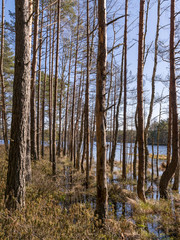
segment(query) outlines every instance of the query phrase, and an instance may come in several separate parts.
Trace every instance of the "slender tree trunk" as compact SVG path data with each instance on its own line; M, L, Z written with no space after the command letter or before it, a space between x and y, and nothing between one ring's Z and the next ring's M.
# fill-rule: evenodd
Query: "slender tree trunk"
M86 65L87 70L86 79L86 85L85 102L85 127L86 145L86 186L88 189L89 181L89 0L87 0L87 35L86 33L87 41L87 67Z
M169 93L169 113L168 126L168 136L167 151L167 167L170 163L171 159L171 152L172 136L172 113L171 102L171 98ZM169 91L170 93L170 83L169 85Z
M71 38L71 43L69 57L69 63L68 78L67 94L66 103L65 118L65 125L64 140L64 148L63 153L64 157L66 155L67 143L67 130L68 114L69 98L69 92L70 82L71 70L71 66L72 50L72 40Z
M102 220L107 217L107 210L108 193L107 189L106 168L106 117L105 110L106 104L105 100L106 82L106 70L107 48L107 38L106 15L106 0L98 0L98 16L99 30L98 35L99 39L98 46L97 72L96 89L96 127L97 149L97 175L96 173L97 179L97 193L96 212L98 216Z
M56 110L57 104L57 97L58 79L58 71L59 53L59 44L60 26L60 16L61 0L58 0L58 7L57 5L58 10L57 17L57 34L56 51L56 57L55 74L54 91L54 103L53 120L53 134L52 151L53 155L52 162L52 171L53 175L56 175L56 114L57 108Z
M5 89L4 78L3 67L4 49L4 0L2 0L2 8L1 25L2 23L1 32L1 48L0 65L0 69L1 87L1 92L2 110L2 120L4 128L3 134L4 138L4 144L6 153L8 154L8 131L6 115L6 111L5 94Z
M79 45L79 27L80 23L79 8L79 4L78 7L78 14L77 31L76 48L75 59L75 63L74 78L73 95L72 107L71 124L71 154L70 158L71 162L74 162L74 166L75 166L74 151L74 119L75 103L76 87L77 70L78 51Z
M153 186L154 172L154 140L152 136L152 153L151 166L151 172L152 170L151 175L151 185Z
M84 89L84 71L82 74L82 68L81 70L81 74L79 86L78 102L77 105L77 113L75 126L74 131L75 132L74 151L76 150L76 145L77 147L77 154L75 156L75 167L78 171L79 169L79 162L80 154L79 156L81 149L79 149L78 144L78 140L77 142L78 137L79 136L77 135L81 135L81 131L80 134L79 133L79 119L80 121L79 117L81 114L81 108L83 95ZM83 108L83 114L85 110ZM81 91L81 87L82 85L82 89ZM83 77L83 82L82 80ZM77 158L78 155L78 160ZM80 138L82 138L81 136ZM79 150L79 154L78 152Z
M38 40L38 32L39 14L39 0L35 0L34 10L35 14L34 21L34 31L33 48L33 52L32 67L31 86L31 156L32 160L36 160L37 158L37 141L36 134L37 136L36 123L36 99L35 95L36 89L36 76L37 58Z
M157 180L159 177L159 165L158 167L159 163L159 145L160 131L160 127L159 129L161 118L161 102L160 102L159 117L159 122L157 132L157 151L156 162L156 166Z
M170 163L162 175L161 179L160 180L160 194L161 198L168 198L168 196L167 187L169 182L176 170L178 163L178 122L177 103L176 88L175 67L175 61L174 52L175 50L174 46L175 28L175 1L171 0L171 5L170 30L170 96L171 100L172 118L172 159Z
M127 102L127 24L128 4L128 0L126 0L125 3L125 19L124 36L124 114L123 137L123 159L122 174L122 178L125 179L126 179L126 120Z
M154 101L155 93L155 80L157 67L158 51L158 42L159 38L160 22L160 10L161 4L160 0L158 0L157 13L157 22L156 31L155 44L154 61L153 71L151 81L152 81L151 86L151 100L149 109L149 113L147 119L147 123L145 129L145 144L145 178L147 178L147 174L148 158L149 153L147 147L147 142L148 132L152 116L153 110Z
M143 109L143 42L144 16L144 12L145 0L140 0L140 5L139 24L139 33L138 60L138 67L137 86L137 92L138 100L137 104L138 112L138 138L139 156L138 177L137 192L140 199L145 202L146 201L144 193L144 128Z
M84 111L82 111L81 121L81 125L80 134L78 146L77 150L76 165L76 169L79 170L80 164L80 157L81 149L83 134L84 120Z
M28 106L30 99L30 87L31 57L30 48L31 44L30 39L30 22L31 24L30 17L29 4L32 3L28 0L15 0L15 12L16 22L15 26L16 34L15 59L15 71L14 75L13 96L12 118L11 131L11 137L9 157L9 161L7 179L6 191L5 195L6 207L13 210L19 207L23 207L25 204L25 167L26 161L27 139L28 110Z
M48 29L47 27L46 39L46 43L45 58L45 71L44 76L43 91L42 106L42 144L41 153L43 159L44 156L44 138L45 122L45 103L46 93L46 89L47 73L47 58L48 38L49 40L48 35Z
M94 141L95 129L95 123L96 125L95 120L95 113L93 119L91 134L90 143L91 148L90 146L90 170L92 166L93 154Z
M174 183L172 189L177 191L179 188L180 173L180 161L178 158L178 163L174 177ZM180 140L179 143L179 147L178 151L180 151ZM179 132L179 139L180 137L180 130Z
M25 181L27 186L31 181L32 179L32 175L31 160L31 129L30 116L31 118L30 109L30 100L28 103L28 111L27 134L27 139L26 156L26 162L25 166L26 170ZM30 13L29 26L30 26L29 31L30 50L31 50L32 30L32 21L33 5L33 1L31 0L29 2L29 15Z
M116 115L116 127L114 137L112 148L110 160L111 166L111 173L113 173L114 163L115 156L117 143L118 134L119 122L119 113L121 100L122 96L123 82L123 73L124 57L124 47L122 53L121 68L120 85L120 89L118 102L117 106ZM120 156L121 158L121 153Z
M43 10L42 12L41 25L39 37L39 67L38 72L39 70L38 75L38 88L37 105L37 157L39 160L40 150L40 134L41 130L40 123L40 99L41 83L41 66L42 44L42 38L43 22ZM43 8L43 1L42 3L42 10Z
M136 136L134 148L134 152L133 167L133 177L136 181L136 176L137 176L136 172L137 164L137 153L138 139L138 132L137 128L138 130L137 115L138 111L137 113L138 110L136 106L135 119L136 134Z

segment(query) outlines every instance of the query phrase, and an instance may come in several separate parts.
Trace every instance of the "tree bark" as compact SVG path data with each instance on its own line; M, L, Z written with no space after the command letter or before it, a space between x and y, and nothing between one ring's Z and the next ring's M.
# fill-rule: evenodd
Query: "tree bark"
M34 10L35 14L34 21L34 31L33 48L33 52L32 67L31 86L31 156L32 160L36 160L37 158L37 141L36 134L37 136L36 121L36 99L35 95L36 91L36 76L37 58L38 40L38 31L39 13L39 0L35 0Z
M138 52L138 67L137 86L137 94L138 100L137 98L138 118L138 141L139 157L138 176L137 190L138 196L141 200L145 202L146 201L144 193L144 144L144 128L143 109L143 42L144 16L144 12L145 0L140 0L140 5L139 24L139 33Z
M44 156L44 138L45 122L45 105L46 89L47 73L47 59L48 43L48 38L49 40L48 33L48 29L47 27L46 39L46 43L45 58L45 68L44 77L43 90L42 105L42 140L41 153L42 159Z
M23 207L25 204L25 168L26 158L27 136L28 112L28 105L30 101L31 60L30 45L31 47L30 26L30 17L29 4L32 3L28 0L15 0L15 12L16 22L15 26L16 34L15 59L15 71L14 75L13 96L12 120L11 129L11 135L8 170L6 190L5 197L6 207L13 210L19 207Z
M4 0L2 0L2 8L1 25L2 23L1 32L1 48L0 65L0 69L1 87L1 91L2 109L2 120L4 128L3 134L4 138L4 143L6 154L8 154L8 131L6 115L6 109L5 92L5 87L4 78L3 67L4 49Z
M174 54L175 50L174 46L175 28L175 1L171 0L171 5L170 30L170 96L171 100L172 118L172 159L170 163L162 175L161 179L160 180L160 197L163 198L168 198L168 196L167 187L169 182L176 170L178 163L178 122L177 103L176 88L175 67L175 58Z
M52 162L52 171L53 175L56 175L56 114L57 108L56 110L57 104L57 96L58 78L58 71L59 53L59 44L60 26L60 16L61 0L58 0L58 4L57 9L58 7L57 20L57 34L56 51L56 57L55 74L54 91L54 103L53 120L53 135L52 150L53 155Z
M99 25L98 38L98 50L97 69L96 92L96 127L97 149L97 175L96 173L97 179L97 194L96 213L100 219L104 220L107 216L107 207L108 193L107 189L106 168L106 119L105 110L106 104L105 100L106 74L106 70L107 48L107 38L106 15L106 0L98 0L98 21Z
M124 36L124 114L123 131L123 159L122 174L122 178L125 179L126 179L126 120L127 102L127 23L128 5L128 0L126 0L125 3L125 19Z

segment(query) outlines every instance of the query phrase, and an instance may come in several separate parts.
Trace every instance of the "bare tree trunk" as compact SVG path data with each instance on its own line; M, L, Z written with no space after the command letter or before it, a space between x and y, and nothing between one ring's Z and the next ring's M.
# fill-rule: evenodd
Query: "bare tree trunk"
M31 181L32 179L31 156L31 133L30 129L31 125L30 120L30 100L28 103L28 108L27 113L28 111L27 129L27 138L26 155L26 162L25 166L26 170L25 181L27 186ZM30 16L29 23L29 36L30 46L29 44L30 51L31 51L32 29L32 21L33 5L33 1L31 0L29 0L29 12Z
M40 99L41 83L41 63L42 47L42 38L43 22L43 10L42 12L41 25L39 39L39 67L38 72L39 70L38 75L38 88L37 105L37 157L39 160L40 150L40 134L41 130L40 123ZM43 8L43 1L42 3L42 10Z
M171 98L169 93L169 113L168 126L168 136L167 151L167 167L170 163L171 159L171 151L172 135L172 113L171 102ZM169 85L169 91L170 93L170 83Z
M153 186L154 172L154 140L152 136L152 153L151 166L151 172L152 170L151 175L151 185Z
M137 109L136 107L135 118L135 122L136 132L136 136L134 148L134 153L133 168L133 179L137 180L136 179L137 175L136 176L137 161L137 152L138 138L137 133L138 135L138 131L137 128L138 130L137 115Z
M89 181L89 0L87 0L87 61L86 65L87 63L86 69L87 67L86 84L85 102L85 127L86 145L86 186L88 189Z
M59 44L60 26L60 16L61 0L58 0L58 7L57 5L58 10L57 17L57 34L56 51L56 57L55 74L54 92L54 103L53 120L53 134L52 151L53 155L52 162L52 171L53 175L56 175L56 114L57 108L56 110L57 100L58 76L58 71L59 53Z
M67 143L67 130L68 114L69 98L69 90L71 71L71 66L72 50L72 40L71 38L71 43L69 57L69 63L68 78L67 94L66 103L65 119L65 125L64 140L64 148L63 153L64 157L66 155Z
M12 119L11 130L11 137L9 157L9 161L7 179L6 191L5 195L6 207L13 210L25 205L25 166L26 160L27 138L28 111L28 105L30 101L30 88L31 56L30 49L31 51L30 34L30 11L28 11L31 1L27 0L15 0L15 11L16 23L15 27L16 33L15 61L15 71L14 76L13 97Z
M79 45L79 27L80 23L79 8L79 4L78 6L78 14L77 31L76 48L75 59L75 63L74 78L73 95L72 107L71 124L71 154L70 158L71 162L73 162L75 167L74 151L74 119L75 103L76 87L77 70L78 51Z
M178 164L175 172L174 179L174 183L172 189L177 191L179 189L179 185L180 173L180 161L178 158ZM180 140L179 143L179 149L178 149L180 152ZM180 130L179 132L179 138L180 136Z
M34 21L34 31L33 48L33 52L32 67L31 86L31 156L32 160L36 160L37 158L37 144L36 140L37 140L36 136L37 132L36 127L36 96L35 98L36 87L35 82L36 84L36 76L37 58L38 40L38 30L39 12L39 0L35 0L34 10L35 14Z
M159 144L160 132L159 125L160 127L161 115L161 102L160 102L159 117L159 122L157 132L157 151L156 162L156 166L157 180L159 177L159 165L158 167L159 163Z
M175 59L174 54L175 48L174 48L175 24L175 1L171 0L171 7L170 28L170 97L171 99L172 117L172 159L170 163L162 175L161 179L160 180L160 194L161 198L168 198L168 196L167 187L169 182L176 170L178 163L178 120L177 105L176 88L175 67Z
M147 121L145 129L145 144L145 178L147 178L147 174L148 158L149 153L147 147L147 142L148 132L150 124L153 111L154 100L155 94L155 80L157 67L158 49L159 32L160 28L160 10L161 4L160 0L158 0L157 13L157 21L156 32L155 45L154 60L154 64L152 76L151 81L152 81L151 86L152 87L151 94L151 100L149 109L149 113L147 119Z
M125 3L125 19L124 36L124 114L123 131L123 159L122 174L122 178L125 179L126 179L126 120L127 102L127 24L128 4L128 0L126 0Z
M92 122L91 136L90 139L90 170L92 166L93 154L94 140L95 128L95 113L94 116L92 119L93 119Z
M144 12L145 0L140 0L140 5L139 24L139 37L138 56L138 67L137 86L137 92L138 100L137 104L138 112L138 138L139 156L138 177L137 192L140 199L145 202L146 201L144 193L144 128L143 109L143 40L144 16Z
M53 158L52 154L53 150L52 141L53 143L52 136L52 114L53 90L53 78L54 60L54 48L55 30L55 25L54 23L53 32L53 37L51 42L51 14L52 12L50 7L50 24L49 33L50 38L49 42L50 46L49 47L50 51L49 58L49 158L51 163Z
M118 102L117 106L116 115L116 126L113 142L111 154L110 160L111 166L111 173L113 173L114 163L116 149L117 143L118 134L119 122L119 113L121 100L122 96L123 82L123 73L124 57L124 47L122 53L121 68L120 85L120 89ZM120 156L121 158L121 153Z
M1 86L1 92L2 110L2 120L4 128L3 134L4 138L4 144L6 153L8 154L8 131L6 115L6 109L5 96L5 92L4 75L3 71L4 65L3 67L4 49L4 0L2 0L2 9L1 24L2 24L1 31L1 49L0 64L0 68Z
M81 149L83 134L84 120L84 109L82 112L81 120L81 124L80 135L78 144L77 153L76 162L76 166L75 166L77 170L79 170L80 164L80 157Z
M46 89L47 73L47 58L48 38L49 40L48 35L48 29L47 27L46 39L46 43L45 58L45 71L44 76L43 91L42 107L42 144L41 153L43 159L44 156L44 138L45 122L45 105Z
M96 213L100 219L104 220L103 219L107 217L107 210L108 193L107 189L106 168L106 119L105 110L106 104L105 100L106 74L106 70L107 48L107 38L106 15L106 0L98 0L98 14L99 30L98 34L99 38L98 49L97 70L96 91L96 127L97 149L97 192Z

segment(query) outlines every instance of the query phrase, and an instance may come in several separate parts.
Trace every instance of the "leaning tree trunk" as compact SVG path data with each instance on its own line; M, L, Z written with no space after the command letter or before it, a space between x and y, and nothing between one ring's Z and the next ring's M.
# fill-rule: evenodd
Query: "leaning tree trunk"
M9 161L7 179L6 191L5 195L6 207L13 210L19 207L23 207L25 204L25 168L26 158L27 136L28 112L28 107L30 100L31 61L31 51L30 24L30 11L28 11L30 2L29 0L15 0L15 10L16 22L15 26L16 34L15 61L15 71L14 75L13 96L12 118L11 131L11 137L9 157Z
M107 207L108 193L107 189L106 168L106 120L105 109L106 101L105 103L106 83L106 70L107 48L107 38L106 15L106 0L98 0L98 16L99 28L98 35L99 39L98 46L97 72L96 89L96 127L97 149L97 193L96 212L98 216L102 220L107 217Z
M175 59L174 52L175 48L174 47L175 27L175 0L171 0L171 8L170 29L170 96L171 100L172 118L172 159L170 163L167 167L162 176L160 180L160 197L163 198L168 198L168 196L167 187L169 182L176 170L178 163L178 120L177 105L176 88L175 67Z
M145 202L146 201L144 193L144 128L143 109L143 42L144 16L144 12L145 0L140 0L140 5L139 24L139 37L138 56L138 67L137 86L137 96L138 120L138 127L137 131L138 135L138 141L139 157L138 176L137 192L140 199Z

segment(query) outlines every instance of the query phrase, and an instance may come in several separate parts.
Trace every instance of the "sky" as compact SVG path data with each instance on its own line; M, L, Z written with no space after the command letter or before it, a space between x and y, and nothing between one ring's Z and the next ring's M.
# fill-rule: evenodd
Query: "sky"
M128 50L128 69L130 73L130 70L135 77L137 74L137 65L138 55L137 57L138 49L137 41L138 39L138 25L139 5L139 1L135 0L129 0L129 11L128 24L132 23L136 18L137 20L129 27L130 31L128 33L128 42L129 46L135 43L135 44L132 48ZM147 39L146 43L148 44L153 43L150 53L148 56L146 64L144 68L144 78L148 78L150 80L151 78L153 67L153 59L154 57L153 50L155 35L157 15L157 0L151 0L149 15L148 26ZM107 10L109 11L107 15L108 19L112 19L114 12L117 17L124 14L124 6L123 8L124 1L120 0L114 0L112 1L107 1ZM158 57L158 65L157 74L164 80L169 73L169 64L161 61ZM15 2L14 0L5 0L5 19L9 21L8 10L14 12ZM169 27L163 28L160 32L159 40L163 40L166 39L168 44L169 34ZM164 85L161 83L156 83L156 95L158 94L160 96L163 90L164 95L168 95L168 88L164 89ZM169 9L162 14L161 19L161 23L160 21L161 26L169 24ZM120 19L116 24L116 30L121 29L117 35L117 40L123 33L123 29L124 19ZM112 40L113 36L112 25L108 29L108 46L111 47L112 45ZM159 113L159 105L156 105L153 114L154 119ZM147 90L151 88L150 82L151 81L146 81L144 85L144 89ZM151 91L145 91L144 95L145 94L150 101ZM176 4L176 11L180 10L179 4ZM120 61L121 57L117 55L116 61ZM163 6L166 6L170 1L166 2ZM163 106L164 110L167 106L167 103ZM122 42L122 39L116 43ZM165 119L168 115L164 115ZM119 52L119 49L115 50ZM0 4L2 1L0 0Z

